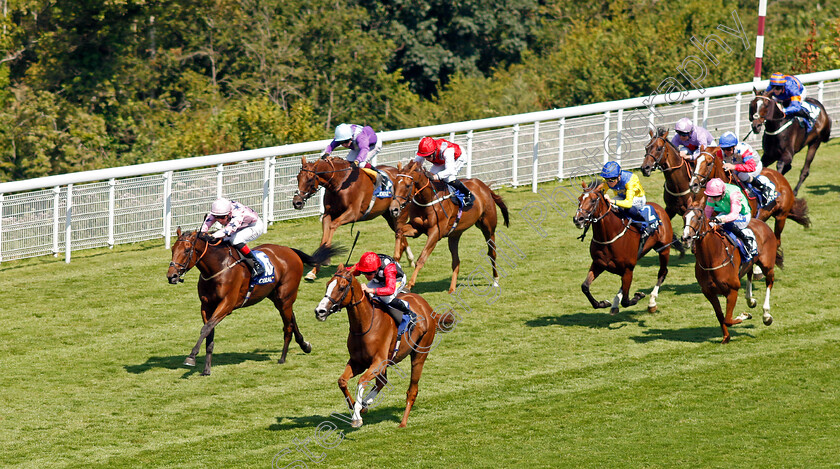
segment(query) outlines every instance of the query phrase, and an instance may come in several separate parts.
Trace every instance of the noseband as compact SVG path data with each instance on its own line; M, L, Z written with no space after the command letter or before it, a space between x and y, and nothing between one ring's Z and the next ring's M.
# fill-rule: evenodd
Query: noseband
M324 296L330 303L329 310L331 314L341 309L343 301L344 301L348 294L351 294L351 303L346 306L349 307L356 307L364 301L365 297L364 292L358 301L352 302L353 297L352 292L353 279L352 274L348 271L344 271L346 272L334 274L333 278L337 277L347 281L347 285L342 288L339 298L336 300L329 296ZM371 321L369 326L365 332L358 333L351 330L350 332L355 335L359 336L367 334L371 330L373 323L373 314L371 314Z
M604 197L599 195L600 196L596 196L596 201L593 207L589 211L585 211L581 208L579 203L577 212L583 212L586 216L581 219L585 226L598 222L607 216L610 212L610 210L606 210L602 215L596 217L594 214L599 210L600 204ZM589 191L584 192L584 194L590 194L597 191L594 189Z

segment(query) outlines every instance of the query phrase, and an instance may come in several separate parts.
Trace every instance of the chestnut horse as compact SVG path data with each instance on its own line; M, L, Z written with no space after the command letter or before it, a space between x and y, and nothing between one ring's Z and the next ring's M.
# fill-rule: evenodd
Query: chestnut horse
M301 169L297 177L298 187L292 199L293 207L298 210L302 209L306 201L316 193L320 187L325 187L324 206L324 213L321 218L322 224L322 234L321 245L330 246L335 232L340 225L369 220L383 215L391 229L396 233L397 219L388 211L393 197L374 198L374 181L360 168L344 159L330 157L307 163L303 156ZM410 261L414 263L414 257L405 238L397 235L395 248L400 251L406 250ZM388 176L393 184L396 174L396 168L389 166L377 166L377 168ZM306 276L307 281L314 281L320 266L315 266Z
M642 174L647 177L653 170L658 168L662 170L665 180L663 197L666 212L671 220L676 214L683 215L694 198L693 194L689 186L692 175L692 168L688 161L679 155L679 151L668 139L668 130L660 127L655 134L650 130L651 139L645 146L645 156L641 168Z
M284 325L284 345L279 363L284 364L292 334L304 353L310 353L311 345L305 341L298 327L293 311L293 305L297 295L304 264L313 265L322 264L333 255L340 253L341 249L321 246L310 256L296 249L272 244L263 244L253 249L264 252L272 263L275 274L275 282L257 285L249 291L251 273L234 247L206 234L193 231L182 233L179 226L177 232L178 239L172 247L172 259L166 276L170 284L183 283L183 274L196 265L201 274L198 283L198 293L201 303L201 312L204 325L201 330L199 340L184 363L187 366L195 366L196 356L202 343L206 338L206 357L203 375L210 375L215 326L235 309L254 305L268 296L281 315Z
M777 162L777 170L783 175L790 171L793 156L800 151L803 147L808 146L805 162L800 173L799 180L792 193L797 196L798 191L809 174L809 169L816 152L822 142L826 142L830 139L831 122L823 105L817 100L807 97L805 101L820 108L820 113L810 132L798 124L795 118L786 118L781 104L764 92L755 91L755 96L748 107L752 122L752 131L757 134L765 127L762 141L763 151L762 162L765 168L770 166L773 162Z
M593 234L590 244L590 254L592 261L586 279L580 287L595 309L611 307L610 314L618 314L619 302L623 308L634 305L646 295L639 291L631 298L629 294L637 258L641 234L636 226L618 216L611 208L603 193L609 186L594 180L588 187L582 183L583 189L573 221L578 228L582 229L592 226ZM657 282L651 293L648 311L652 313L657 310L656 300L660 287L667 275L671 244L682 252L681 243L675 239L669 218L662 207L654 203L647 203L655 210L661 221L657 230L646 240L642 256L652 248L659 253L659 268ZM621 277L621 287L612 302L595 300L590 292L589 285L605 270Z
M381 310L379 306L375 308L350 270L341 265L327 285L325 295L315 309L316 320L325 321L327 317L343 308L347 310L349 322L347 345L350 356L344 371L338 380L338 384L352 413L351 427L359 428L363 423L361 416L373 402L377 395L387 383L387 367L396 365L407 356L411 355L411 376L406 398L406 407L399 427L405 427L418 392L418 384L428 353L433 348L436 331L439 326L451 326L453 322L450 314L438 316L423 298L417 294L403 293L398 296L408 302L417 316L416 322L404 332L397 354L391 356L397 341L397 326L389 314ZM348 389L348 381L360 373L355 400ZM365 395L365 389L373 380L377 380L372 389ZM401 374L399 367L394 368Z
M775 264L783 268L783 255L773 241L773 235L768 225L762 221L754 218L750 220L749 226L755 235L759 254L748 263L742 264L738 250L718 225L711 226L704 213L704 205L695 202L685 213L686 224L683 235L683 241L693 249L696 261L695 268L695 276L699 283L702 291L713 307L723 333L722 344L730 341L729 327L752 317L749 313L744 313L732 320L732 316L741 283L740 278L745 272L748 280L744 295L751 309L757 305L752 293L753 269L748 268L753 264L757 265L764 275L766 288L763 319L764 325L770 325L774 319L770 314L770 296L774 281ZM718 295L726 296L726 314L722 310Z
M459 204L454 201L444 182L431 180L431 175L424 170L421 164L412 161L404 167L398 165L398 173L395 182L394 200L391 205L392 217L406 221L398 227L398 237L418 237L423 234L427 234L427 241L418 259L413 273L405 288L409 290L414 286L419 273L440 239L447 237L451 256L452 272L449 293L453 293L456 289L460 263L458 248L460 238L464 231L476 224L481 230L488 245L488 255L492 265L494 286L498 286L499 276L496 265L495 232L497 225L496 205L501 209L505 227L509 225L509 212L504 200L479 179L462 179L463 184L470 190L474 198L474 203L469 209L461 211ZM394 258L400 259L402 252L398 243Z
M801 198L796 198L786 178L777 171L764 167L760 173L766 177L775 185L778 196L769 211L764 209L757 209L757 199L748 197L752 214L758 219L766 222L771 216L775 218L774 231L777 246L781 247L781 235L788 218L807 228L811 226L809 221L807 201ZM705 187L706 182L713 178L719 178L728 183L741 186L743 193L747 193L746 189L739 179L729 172L723 169L722 158L709 153L703 153L697 159L695 171L690 184L692 192L699 193L701 188Z

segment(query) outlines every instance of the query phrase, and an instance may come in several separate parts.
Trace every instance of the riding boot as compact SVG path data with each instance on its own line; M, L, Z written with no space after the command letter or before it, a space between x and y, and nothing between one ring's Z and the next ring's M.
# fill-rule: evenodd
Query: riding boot
M755 239L754 235L750 229L746 229L746 231L739 228L733 223L730 231L738 237L744 244L748 253L749 258L744 261L749 261L754 257L758 255L757 247L757 243Z
M659 226L652 223L645 222L640 225L640 242L637 255L637 259L641 258L643 254L645 244L647 240L656 230Z
M374 185L374 193L378 192L382 188L383 182L383 178L382 173L377 170L377 174L376 179Z
M765 200L764 208L769 208L776 199L777 195L774 184L762 175L758 175L752 179L751 184L764 196Z
M473 204L473 195L459 179L456 179L449 183L449 184L457 190L463 195L463 209L469 209Z
M409 303L405 300L395 298L389 305L393 309L395 309L402 313L402 317L398 324L398 336L405 332L409 324L414 322L416 318L416 314L411 309Z
M802 117L807 128L809 122L813 125L814 121L811 118L810 114L806 108L802 107L796 111L793 115L796 116Z
M256 259L253 253L247 246L245 243L244 243L233 246L241 253L243 260L248 267L251 273L253 279L262 276L265 272L264 268L260 262Z

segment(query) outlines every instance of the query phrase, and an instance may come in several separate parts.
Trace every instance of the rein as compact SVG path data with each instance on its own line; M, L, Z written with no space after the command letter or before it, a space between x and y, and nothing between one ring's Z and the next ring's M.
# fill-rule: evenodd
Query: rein
M657 167L665 173L681 169L685 166L687 178L690 180L692 175L688 163L677 154L677 156L680 161L679 165L665 167L662 163L663 155L664 157L668 145L674 146L667 140L661 137L657 137L657 139L662 138L664 143L657 157L650 153L646 154L654 158L654 167ZM671 191L668 187L668 178L666 178L663 186L665 191L669 194L673 196L679 197L687 195L691 192L690 188L678 193ZM665 160L667 164L667 157Z
M596 217L592 214L597 211L599 205L603 199L602 197L598 197L596 204L590 211L586 212L586 216L584 220L586 227L599 222L612 212L610 209L606 210L601 216ZM615 237L608 241L600 241L595 239L593 234L592 242L603 245L612 244L624 235L627 231L631 223L628 219L624 225L624 229ZM583 241L582 236L580 241ZM579 206L578 210L581 210Z
M339 172L350 171L353 169L352 165L341 169L335 169L334 162L330 159L325 161L327 161L333 169L331 170L321 170L317 171L313 169L302 167L300 172L308 172L313 173L313 177L317 177L325 174L331 175L323 180L325 184L332 180L332 175ZM314 189L302 195L299 188L296 190L294 195L300 196L304 202L305 202L315 194L319 188L316 180Z
M336 273L333 278L338 277L347 281L348 285L344 289L339 299L335 301L332 297L327 297L333 307L340 308L342 303L349 293L351 296L351 302L345 307L348 308L352 307L354 308L361 304L366 298L364 292L361 293L361 297L357 302L352 302L353 294L353 278L345 272L342 274ZM371 313L371 321L366 331L359 333L352 330L348 331L355 336L365 336L371 329L374 321L373 306L371 303L372 310Z
M699 241L710 233L713 233L723 241L725 251L728 257L722 264L714 267L704 267L700 262L697 258L697 265L702 269L706 271L714 271L719 269L734 262L732 253L724 236L719 233L717 229L710 227L707 231L702 231L689 225L690 226L686 226L697 234L687 237L696 241ZM697 212L699 220L705 219L705 216L700 208L693 208L688 211L691 212Z

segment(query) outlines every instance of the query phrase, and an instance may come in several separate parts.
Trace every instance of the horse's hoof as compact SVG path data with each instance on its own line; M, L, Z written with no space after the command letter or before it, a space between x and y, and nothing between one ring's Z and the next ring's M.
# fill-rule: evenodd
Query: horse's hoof
M310 271L304 278L305 281L309 282L313 282L316 280L317 276L316 274Z
M724 338L721 342L721 344L725 344L729 343L730 339L730 337L728 336Z
M765 313L763 316L763 321L764 325L768 326L772 324L773 322L773 318L769 313Z
M363 407L360 411L360 414L366 414L368 412L368 408L367 407Z
M354 428L360 428L362 425L363 424L363 420L361 419L355 420L355 419L351 421L351 427Z
M398 428L405 428L406 426L406 424L404 423L400 423L398 426Z
M195 358L193 358L189 357L185 359L184 364L186 366L193 367L196 365L196 361Z
M277 363L279 364L283 364L285 363L285 359L281 358L282 359L278 359Z
M200 376L210 376L211 373L208 371L200 373Z
M302 350L307 354L311 353L312 349L312 347L310 343L305 341L302 347Z
M756 299L752 298L751 297L748 301L748 306L751 308L755 308L757 304L757 303Z
M655 313L658 309L659 308L655 305L653 306L649 306L647 309L649 313Z
M746 312L741 314L735 318L736 321L740 320L741 321L752 319L752 315Z
M614 316L618 314L619 310L618 308L611 308L609 314Z

